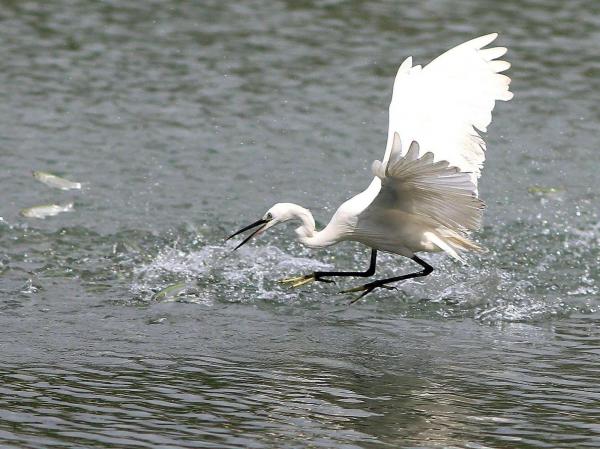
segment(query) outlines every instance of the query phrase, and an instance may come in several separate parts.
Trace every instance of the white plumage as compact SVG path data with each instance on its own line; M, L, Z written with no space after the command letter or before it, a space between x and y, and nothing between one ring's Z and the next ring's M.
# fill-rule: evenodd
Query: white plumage
M434 162L434 153L428 152L419 157L420 151L419 144L414 140L407 151L402 151L399 134L394 133L391 158L386 165L378 161L373 162L373 171L380 183L375 182L370 189L376 194L374 199L359 216L357 227L359 234L369 236L363 242L372 247L376 247L373 237L379 241L379 249L411 257L415 252L444 250L459 260L456 250L480 249L462 235L467 232L479 228L484 204L473 193L475 187L469 173L461 172L457 167L453 167L445 160ZM399 222L407 223L409 226L395 226ZM377 237L372 234L373 228L377 230Z
M344 240L358 241L372 248L371 264L367 272L318 272L285 280L297 287L313 280L327 281L326 276L371 276L375 270L376 251L380 250L409 257L423 266L425 271L369 283L351 290L366 293L390 282L429 274L433 268L415 255L421 251L444 251L459 260L461 251L481 249L468 238L468 233L480 227L483 203L478 197L477 183L485 157L485 144L478 131L485 132L491 121L491 113L497 100L509 101L513 95L509 90L510 78L500 73L508 69L511 64L497 59L507 53L504 47L484 48L497 38L497 34L490 34L466 42L446 52L424 67L412 65L411 56L401 64L395 79L389 113L388 137L383 160L374 162L372 168L375 177L367 189L342 204L322 231L316 231L311 211L290 203L278 203L270 209L261 220L235 233L231 237L255 226L261 226L239 245L276 224L294 218L303 223L296 231L300 241L311 247L325 247Z
M474 182L479 177L485 156L485 144L476 130L485 132L492 119L491 113L497 100L509 101L514 96L509 90L510 78L500 73L508 69L511 64L497 59L505 54L507 49L503 47L482 49L496 39L498 34L494 33L471 40L451 49L434 60L422 69L420 65L412 66L412 57L407 58L401 65L396 76L390 108L388 138L383 163L387 162L391 152L394 131L399 134L403 142L418 141L422 152L432 152L436 160L445 160L462 171L471 172Z

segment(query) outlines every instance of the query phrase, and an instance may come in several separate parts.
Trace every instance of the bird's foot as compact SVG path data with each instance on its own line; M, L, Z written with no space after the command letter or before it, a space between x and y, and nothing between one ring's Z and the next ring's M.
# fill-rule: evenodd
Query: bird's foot
M314 273L309 275L303 275L284 279L277 281L280 283L290 285L293 289L309 283L315 281Z
M318 273L312 273L312 274L293 277L280 280L279 283L286 284L290 285L293 289L309 283L316 281L328 283L335 283L335 281L327 279L322 278Z
M376 282L372 282L342 291L339 293L346 293L363 292L359 296L353 299L349 304L353 304L377 288L384 288L388 290L397 290L397 287L391 286L385 284L381 284Z

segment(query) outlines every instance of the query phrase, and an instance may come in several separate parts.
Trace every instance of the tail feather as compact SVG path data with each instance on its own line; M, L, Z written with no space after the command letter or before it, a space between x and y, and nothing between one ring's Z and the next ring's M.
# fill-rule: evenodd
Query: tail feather
M457 249L464 251L471 251L480 253L484 253L486 250L471 240L463 236L459 235L453 235L446 238L450 245Z
M465 263L464 258L456 251L470 251L482 253L486 250L469 239L455 232L448 229L438 229L439 233L429 232L424 233L424 235L430 242L441 250L445 252L458 261Z
M460 262L464 263L465 261L455 250L454 248L439 237L439 236L432 232L425 232L424 237L428 239L431 243L447 253L456 260Z

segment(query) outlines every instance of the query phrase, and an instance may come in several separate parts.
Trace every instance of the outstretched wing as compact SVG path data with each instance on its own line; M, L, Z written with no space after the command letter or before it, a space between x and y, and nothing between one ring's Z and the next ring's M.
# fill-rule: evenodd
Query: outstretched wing
M400 67L395 80L392 99L389 110L389 125L388 138L383 164L387 164L392 155L394 134L398 132L403 142L417 142L423 153L432 153L435 161L446 161L463 172L469 172L477 193L477 182L485 157L485 143L477 131L485 132L491 121L491 113L497 100L509 100L514 96L509 90L510 78L499 73L510 68L510 63L496 59L507 53L505 47L483 48L496 39L498 34L494 33L474 39L451 49L424 67L412 65L412 57L407 58Z
M367 210L381 212L387 210L398 210L432 224L435 228L442 227L452 231L462 233L480 228L484 203L476 197L474 184L469 173L461 172L459 168L452 166L445 160L434 162L434 154L428 152L419 157L419 144L413 140L408 150L402 150L399 134L394 133L392 144L392 155L387 165L375 160L372 168L375 176L381 179L381 190Z

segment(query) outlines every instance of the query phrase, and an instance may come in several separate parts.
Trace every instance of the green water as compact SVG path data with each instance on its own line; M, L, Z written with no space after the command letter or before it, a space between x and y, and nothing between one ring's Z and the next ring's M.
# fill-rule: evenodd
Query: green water
M3 1L0 13L0 330L0 447L5 448L86 448L91 447L206 448L579 448L600 446L600 269L600 239L597 123L600 119L600 3L589 1L430 1L420 2L302 1L189 2L64 0L59 2ZM307 250L294 241L292 227L282 226L234 253L225 235L262 216L275 201L295 202L310 208L322 226L341 202L369 185L371 161L382 156L387 132L387 112L395 70L406 55L423 64L454 44L494 31L502 33L497 43L508 47L515 100L496 106L480 190L487 205L484 228L475 238L490 251L462 266L442 255L423 255L437 270L427 278L401 284L398 291L377 291L351 307L339 290L357 284L356 279L289 290L275 282L280 278L321 269L366 267L369 249L348 243L321 251ZM52 172L83 183L83 190L65 192L47 187L31 178L31 169ZM41 220L19 216L22 208L73 201L75 210ZM384 254L377 270L382 277L413 269L409 261ZM179 295L156 295L167 286L186 283Z

